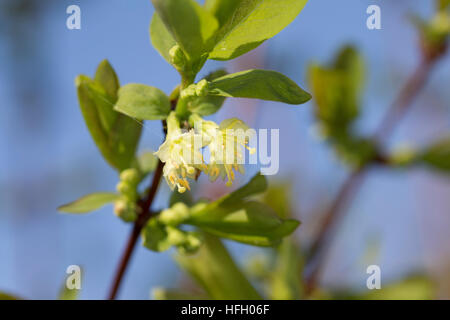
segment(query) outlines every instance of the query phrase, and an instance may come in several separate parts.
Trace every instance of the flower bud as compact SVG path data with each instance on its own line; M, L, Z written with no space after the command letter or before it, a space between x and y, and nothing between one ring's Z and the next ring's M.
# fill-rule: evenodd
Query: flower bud
M207 80L206 79L202 79L196 86L196 95L202 97L200 96L205 96L208 94L209 88L209 84Z
M169 54L171 62L177 69L181 69L182 70L185 68L187 61L186 57L183 51L179 45L175 45L169 50Z
M167 227L168 239L168 240L172 245L177 246L183 245L186 243L187 239L186 233L176 228L171 227Z
M416 160L417 154L415 150L412 147L405 145L398 147L398 149L393 152L389 160L392 165L399 166L406 166L411 164Z
M128 195L132 193L132 189L129 183L125 181L121 181L117 184L116 189L120 194L124 195Z
M200 247L202 243L200 236L196 233L190 232L191 233L187 233L185 241L182 245L177 246L178 251L184 254L192 254L196 252Z
M121 200L116 201L114 205L114 211L115 215L119 217L126 222L131 222L136 220L137 216L134 204L130 203L123 199L119 199Z
M171 226L176 226L180 224L189 218L189 208L183 203L181 201L170 208L165 210L160 213L159 220L164 224Z
M180 96L183 99L194 97L197 95L196 90L196 86L197 85L193 84L191 85L190 85L185 89L181 91Z
M131 169L127 169L121 172L120 176L120 180L127 182L132 185L136 185L139 183L140 177L138 170L134 168L129 168Z

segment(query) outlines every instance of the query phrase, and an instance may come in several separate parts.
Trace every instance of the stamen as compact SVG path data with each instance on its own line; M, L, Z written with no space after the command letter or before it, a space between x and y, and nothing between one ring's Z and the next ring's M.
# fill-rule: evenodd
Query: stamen
M189 191L190 189L191 191L190 186L187 180L185 178L184 180L184 185Z

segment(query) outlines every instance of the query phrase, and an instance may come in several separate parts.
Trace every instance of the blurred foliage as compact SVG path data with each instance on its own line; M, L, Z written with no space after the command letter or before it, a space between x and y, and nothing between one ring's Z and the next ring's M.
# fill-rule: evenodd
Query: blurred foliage
M381 289L368 290L363 292L357 293L351 292L351 290L344 292L335 292L331 294L333 299L358 300L429 300L436 299L437 297L436 285L430 278L422 274L417 274L408 276L403 279L386 284L382 284Z
M448 38L450 34L450 6L448 0L436 0L436 12L432 19L427 20L415 15L412 18L413 23L415 24L422 36L423 48L428 55L432 55L435 54L436 50L443 50L447 46Z
M449 173L450 169L450 137L443 137L421 150L416 150L411 147L399 147L394 151L389 160L391 165L406 168L413 166L418 166L422 165L442 173Z
M196 281L199 286L205 290L212 299L229 299L233 300L242 299L249 299L256 300L261 299L260 295L246 278L242 272L234 262L230 255L219 239L213 236L204 234L205 240L200 250L193 256L188 256L180 254L175 257L176 262Z
M355 291L350 288L342 290L324 289L319 288L306 297L302 278L305 256L304 252L292 236L284 239L279 245L268 251L259 252L246 258L244 272L240 271L219 239L211 235L206 235L206 241L197 254L189 256L177 254L176 259L183 271L193 278L196 286L182 289L165 289L159 288L153 291L153 298L161 300L196 299L253 299L256 293L259 298L279 300L319 299L336 300L348 299L353 300L395 300L399 299L416 300L434 299L437 297L436 284L427 276L423 273L414 274L401 279L382 284L381 289ZM265 203L272 206L278 212L284 212L284 218L291 216L293 207L291 202L290 193L292 189L289 182L279 182L272 185L259 199Z
M376 153L375 146L371 140L359 137L353 133L352 126L360 114L361 104L361 92L364 86L365 69L363 59L355 47L345 46L337 54L333 62L328 66L321 66L316 63L312 64L309 69L309 80L312 92L316 105L315 111L319 126L320 134L331 142L341 159L350 164L357 167L362 166L369 161L373 159Z
M0 300L22 300L22 299L14 295L8 294L10 293L0 292Z

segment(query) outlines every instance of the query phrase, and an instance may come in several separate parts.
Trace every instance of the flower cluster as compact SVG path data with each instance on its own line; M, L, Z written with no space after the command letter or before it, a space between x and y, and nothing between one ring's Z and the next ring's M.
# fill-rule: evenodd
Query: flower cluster
M225 120L219 125L212 121L208 121L193 113L189 119L191 129L183 132L176 114L172 111L167 120L168 133L165 141L155 154L165 164L163 171L165 179L172 190L177 187L178 192L182 193L190 189L188 179L195 179L202 171L209 176L210 181L214 181L220 176L223 180L227 179L227 186L231 186L235 178L235 172L245 173L243 167L245 147L252 155L256 150L248 146L250 138L246 131L248 128L243 121L235 118ZM205 146L209 152L209 163L206 163L202 153Z

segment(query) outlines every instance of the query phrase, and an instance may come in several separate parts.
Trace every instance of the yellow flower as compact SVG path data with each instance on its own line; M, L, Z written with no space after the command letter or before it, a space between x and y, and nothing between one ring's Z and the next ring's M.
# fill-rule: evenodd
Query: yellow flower
M182 193L190 189L189 183L187 179L194 179L196 175L196 169L208 170L203 162L203 157L200 150L204 145L201 135L197 134L192 130L183 133L181 129L178 121L174 112L172 112L167 119L168 133L165 141L154 154L165 164L163 170L163 175L170 188L173 190L177 187L178 192Z
M248 126L241 120L234 118L225 120L219 125L212 121L206 121L197 115L193 115L190 119L193 123L198 133L202 135L207 144L210 154L210 159L207 172L211 181L215 181L220 176L223 180L227 179L227 186L231 186L235 178L235 172L245 173L243 165L245 148L249 150L251 155L255 152L255 148L248 148L249 138L247 134Z

